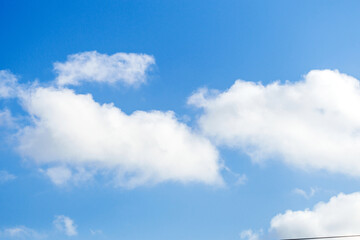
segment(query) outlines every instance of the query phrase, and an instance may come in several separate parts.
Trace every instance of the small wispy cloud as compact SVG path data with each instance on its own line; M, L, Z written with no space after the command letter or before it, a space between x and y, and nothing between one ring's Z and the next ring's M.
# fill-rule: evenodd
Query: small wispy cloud
M315 194L318 190L317 188L310 188L309 192L306 192L305 190L298 188L294 188L292 192L295 194L302 196L307 199L308 199L314 196Z
M62 215L57 215L59 216L55 216L55 220L53 222L57 230L64 233L68 236L74 236L78 234L77 231L77 227L72 219L66 216Z
M7 70L0 70L0 98L10 98L15 96L16 95L17 85L18 87L17 77L9 71Z
M6 228L2 230L0 230L0 239L17 239L36 240L44 239L48 236L46 234L40 233L33 229L23 226L18 226L14 227Z
M246 240L259 240L259 236L262 235L262 229L259 231L255 232L251 229L249 229L242 231L240 234L240 238Z
M246 184L246 183L248 180L247 176L245 175L247 174L240 174L233 171L228 167L225 165L221 167L231 175L236 178L236 180L234 184L234 185L239 186L237 185L242 185Z
M90 231L91 235L98 235L103 234L102 230L97 229L97 230L92 229L88 230Z
M59 86L72 85L78 85L82 82L102 82L110 83L121 82L127 85L138 85L146 81L146 74L151 65L155 64L155 60L153 56L144 54L126 53L117 53L112 55L102 54L95 51L91 51L74 54L68 56L67 61L63 63L59 62L54 63L54 69L58 75L56 81Z
M48 177L55 185L60 186L65 186L70 182L76 185L90 180L90 178L91 180L96 172L96 171L79 167L75 169L71 169L65 166L54 166L56 167L51 167L47 169L40 169L39 171Z
M64 185L72 176L72 172L68 168L59 166L60 167L54 167L43 170L41 168L40 172L45 173L45 175L49 177L54 184L59 185L57 186Z
M244 185L247 181L248 179L246 175L244 174L239 175L237 177L237 181L236 179L235 185Z
M11 127L15 126L15 120L11 113L8 109L3 109L5 110L0 110L0 127Z
M4 170L0 170L0 183L3 183L14 180L15 178L16 180L16 176L12 174L11 174Z

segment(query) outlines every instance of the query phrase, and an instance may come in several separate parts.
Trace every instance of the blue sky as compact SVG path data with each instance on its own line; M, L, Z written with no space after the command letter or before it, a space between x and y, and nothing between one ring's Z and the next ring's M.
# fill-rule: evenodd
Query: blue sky
M336 234L355 234L359 223L360 150L360 92L359 81L360 31L358 27L360 2L327 0L245 1L3 1L0 5L0 121L0 239L128 239L246 239L251 240ZM344 221L350 215L354 223Z

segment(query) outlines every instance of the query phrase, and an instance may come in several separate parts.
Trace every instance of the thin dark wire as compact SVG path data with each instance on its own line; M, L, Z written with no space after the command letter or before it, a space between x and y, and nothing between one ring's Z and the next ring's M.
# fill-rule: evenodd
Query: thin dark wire
M338 236L328 236L318 237L314 237L298 238L294 238L280 239L283 240L308 240L319 239L323 239L340 238L347 238L356 237L360 237L360 235L342 235Z

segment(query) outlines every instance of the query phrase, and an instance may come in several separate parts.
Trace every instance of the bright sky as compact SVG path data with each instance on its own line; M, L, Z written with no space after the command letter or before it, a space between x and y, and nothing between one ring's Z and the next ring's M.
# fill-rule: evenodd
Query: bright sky
M44 1L1 0L0 5L0 192L0 239L53 240L170 240L272 240L283 238L351 234L360 234L360 27L360 2L343 0L225 1L169 1L165 0L141 1Z

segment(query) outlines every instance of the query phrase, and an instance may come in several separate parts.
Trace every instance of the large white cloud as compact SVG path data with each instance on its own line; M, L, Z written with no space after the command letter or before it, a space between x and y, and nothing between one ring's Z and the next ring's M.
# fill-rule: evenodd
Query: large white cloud
M288 163L306 169L323 169L333 172L338 172L360 177L360 87L359 80L336 71L326 70L315 70L308 73L303 80L294 83L288 82L283 83L275 82L264 86L260 83L247 82L240 80L236 81L231 88L221 93L211 92L201 89L189 98L189 104L202 108L204 112L199 119L198 123L203 133L213 139L218 144L240 149L250 155L255 162L271 158L279 158Z
M91 82L105 82L110 83L121 82L127 85L138 85L145 82L146 78L146 74L149 67L155 63L154 57L145 54L123 53L117 53L112 55L102 54L95 51L91 51L70 55L69 54L67 61L63 63L59 62L54 63L54 68L57 74L57 83L62 86L67 85L78 85L82 82L86 81Z
M295 211L289 210L282 214L275 216L271 221L270 231L275 233L279 238L295 238L304 237L325 236L344 235L359 234L360 218L360 192L349 194L340 194L337 196L333 197L326 203L322 202L318 203L311 209L306 209L303 211Z
M133 187L144 184L152 184L166 181L193 182L200 182L214 185L222 183L218 153L216 149L207 139L196 134L187 126L176 119L173 112L146 111L136 111L130 115L126 114L112 104L100 104L94 101L91 95L76 94L73 90L68 89L46 88L38 87L22 92L20 99L24 108L32 117L33 121L32 125L25 127L19 134L19 151L26 157L32 159L43 168L48 168L43 171L52 179L55 184L63 184L71 180L78 181L90 179L89 175L99 172L114 174L115 178L115 184L128 187Z

